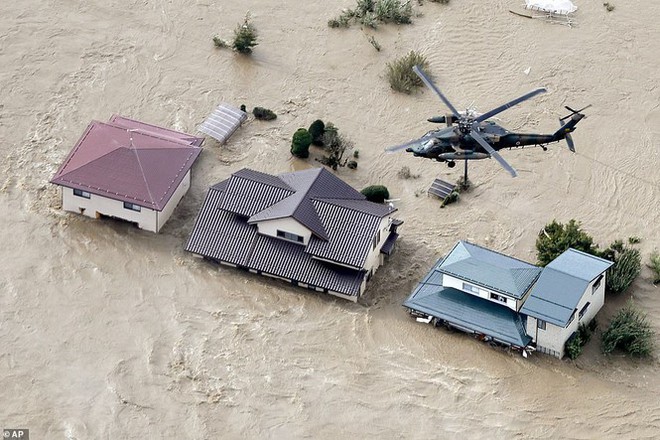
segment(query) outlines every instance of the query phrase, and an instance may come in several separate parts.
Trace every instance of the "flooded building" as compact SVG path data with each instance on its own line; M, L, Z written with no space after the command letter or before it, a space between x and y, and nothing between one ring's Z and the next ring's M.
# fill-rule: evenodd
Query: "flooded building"
M570 248L543 268L464 241L459 241L445 258L438 261L403 304L419 320L437 325L444 324L466 332L478 334L485 340L490 340L519 349L535 349L561 358L564 354L564 345L580 324L590 322L604 304L605 271L611 266L611 262Z
M245 168L210 188L185 249L204 258L260 274L285 280L298 286L356 301L365 290L367 282L394 248L398 236L397 228L402 222L393 218L395 207L370 202L360 193L324 168L317 168L274 176Z
M107 123L96 121L90 123L51 181L62 187L62 206L64 210L81 214L92 218L111 217L131 222L148 231L158 232L173 213L174 209L190 187L191 168L201 151L202 138L115 115Z

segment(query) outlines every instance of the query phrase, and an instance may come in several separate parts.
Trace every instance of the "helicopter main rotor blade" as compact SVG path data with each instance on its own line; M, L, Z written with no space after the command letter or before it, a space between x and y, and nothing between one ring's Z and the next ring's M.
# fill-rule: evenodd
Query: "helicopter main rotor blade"
M398 145L386 148L384 149L388 153L393 153L412 146L422 144L433 138L433 136L425 135L418 139L412 140L403 144Z
M475 123L481 122L490 118L501 112L506 110L537 95L548 91L544 88L538 88L520 97L506 103L492 110L481 115L474 119Z
M510 173L512 177L516 177L517 173L515 169L508 164L497 151L493 149L479 133L474 130L470 130L470 134L474 140L475 140L493 157L500 163L500 165Z
M418 65L413 66L413 70L429 89L431 89L443 102L452 112L452 114L458 118L462 117L451 103L433 83L419 67Z
M570 134L571 133L566 133L565 138L566 141L569 149L571 152L575 153L575 148L574 143Z

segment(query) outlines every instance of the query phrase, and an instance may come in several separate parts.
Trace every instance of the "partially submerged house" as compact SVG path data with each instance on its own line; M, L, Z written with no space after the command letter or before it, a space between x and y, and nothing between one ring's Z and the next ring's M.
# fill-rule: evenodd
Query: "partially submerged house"
M588 323L602 307L604 300L605 272L613 264L608 261L570 248L543 269L528 263L464 241L459 241L445 258L438 261L403 304L413 315L426 322L431 322L435 325L445 324L463 331L480 335L484 340L490 340L524 350L533 349L559 357L563 357L565 343L581 323Z
M288 281L298 286L356 301L364 291L368 280L393 251L398 237L397 228L402 222L391 217L396 208L370 202L360 193L324 168L315 168L275 176L244 168L210 188L186 246L186 250L207 259L260 274Z
M203 139L173 130L152 125L115 115L107 123L96 121L90 123L51 181L62 187L62 209L94 218L112 217L135 223L142 229L158 232L173 213L174 209L190 187L191 168L201 151Z

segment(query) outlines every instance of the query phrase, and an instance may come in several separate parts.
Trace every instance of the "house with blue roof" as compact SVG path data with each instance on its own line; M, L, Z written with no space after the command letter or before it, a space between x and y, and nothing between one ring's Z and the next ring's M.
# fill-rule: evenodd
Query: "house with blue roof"
M391 216L396 210L393 206L374 203L323 167L281 174L276 176L248 169L242 169L210 188L187 243L185 250L209 260L290 282L297 286L330 294L356 302L366 288L366 283L394 250L398 236L397 229L403 222Z
M563 358L565 342L576 331L579 324L590 322L603 305L606 270L613 264L609 261L572 249L567 250L547 266L542 268L465 241L459 241L445 258L438 261L403 304L411 313L422 321L448 325L466 332L478 334L484 339L521 349L525 353L533 349Z

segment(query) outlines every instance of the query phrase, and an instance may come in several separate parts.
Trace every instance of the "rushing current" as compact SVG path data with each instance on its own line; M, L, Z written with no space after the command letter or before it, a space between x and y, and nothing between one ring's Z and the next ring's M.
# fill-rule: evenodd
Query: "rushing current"
M660 41L660 3L635 0L617 3L610 13L598 2L579 1L573 28L509 14L519 1L414 2L413 24L331 30L326 22L356 2L292 1L71 1L3 0L0 9L0 428L28 428L33 439L404 438L660 438L660 366L656 357L644 361L600 353L598 333L576 362L535 354L528 358L480 343L471 337L415 322L400 305L420 278L461 238L534 263L536 234L548 221L576 218L602 247L615 239L639 236L643 260L660 247ZM289 151L292 133L318 118L334 123L359 151L358 170L340 169L337 175L358 189L375 183L388 186L403 223L398 251L374 276L362 301L354 304L200 260L182 250L208 187L244 167L275 174L320 165L313 160L292 160ZM250 120L222 147L209 138L193 172L192 188L159 235L119 222L94 220L60 210L60 190L48 182L92 118L105 122L113 113L192 133L219 102L273 108L279 118L269 122ZM470 107L483 112L539 86L549 92L498 115L498 123L512 130L553 133L566 106L593 105L573 135L578 153L572 155L564 145L501 153L520 173L514 180L492 160L475 161L470 167L474 190L443 210L425 191L436 176L455 181L462 170L405 154L384 154L383 149L420 136L433 127L425 119L448 111L428 89L409 96L392 92L385 78L386 64L414 49L424 54L436 83L459 109ZM601 330L630 296L655 326L660 331L660 288L652 286L646 266L632 288L620 297L608 298L598 317ZM213 47L213 35L228 39L249 10L260 41L250 57ZM403 165L419 177L399 178ZM373 37L383 49L377 52L368 38Z

